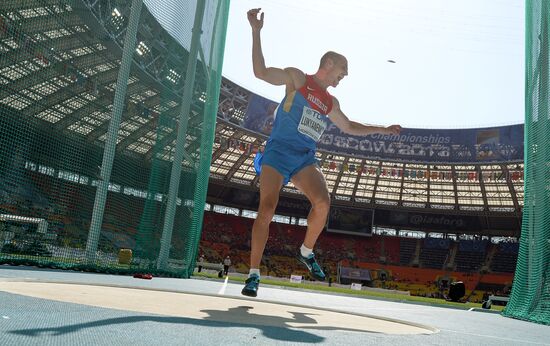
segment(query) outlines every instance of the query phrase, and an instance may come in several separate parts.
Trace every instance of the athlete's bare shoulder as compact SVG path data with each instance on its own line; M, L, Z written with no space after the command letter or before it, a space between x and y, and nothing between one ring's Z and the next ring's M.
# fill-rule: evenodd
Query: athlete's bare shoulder
M285 70L290 76L292 80L292 85L287 85L287 93L291 92L298 89L304 85L306 81L306 78L304 72L297 68L293 67L289 67L285 68Z

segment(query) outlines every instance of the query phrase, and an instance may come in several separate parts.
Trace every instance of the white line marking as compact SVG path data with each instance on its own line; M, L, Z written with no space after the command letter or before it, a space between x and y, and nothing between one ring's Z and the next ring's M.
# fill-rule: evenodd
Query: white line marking
M225 293L226 288L228 283L228 276L226 276L224 284L223 284L218 293L220 295L224 295Z
M464 332L446 329L441 329L441 331L444 331L453 333L462 334L480 337L495 339L502 340L517 342L518 344L525 343L537 345L549 345L545 343L540 343L535 341L531 341L521 340L511 338L488 335L485 335L473 333Z
M2 316L2 318L7 319L11 319L7 316Z

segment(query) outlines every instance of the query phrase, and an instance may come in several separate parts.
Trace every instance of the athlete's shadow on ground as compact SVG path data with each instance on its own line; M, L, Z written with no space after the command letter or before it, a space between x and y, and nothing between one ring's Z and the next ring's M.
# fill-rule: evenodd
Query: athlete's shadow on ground
M37 337L44 335L54 336L78 332L85 329L131 323L150 322L181 324L189 324L197 326L224 328L248 328L252 327L261 330L265 337L277 340L298 342L317 343L323 342L326 338L297 329L288 323L294 323L307 324L307 329L331 330L336 329L342 330L342 328L336 328L316 326L317 322L307 314L288 311L294 318L254 314L249 311L254 308L247 306L240 306L226 310L201 310L209 315L202 319L196 319L181 317L145 316L132 316L112 318L56 327L14 330L9 333L20 335ZM248 340L242 340L244 344Z

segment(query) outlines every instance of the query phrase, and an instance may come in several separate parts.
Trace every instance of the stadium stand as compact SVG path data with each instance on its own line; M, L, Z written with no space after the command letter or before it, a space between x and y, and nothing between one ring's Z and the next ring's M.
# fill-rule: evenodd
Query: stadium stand
M497 251L493 257L490 265L491 271L496 272L508 273L512 273L515 271L516 265L519 249L519 243L502 243L498 245Z
M454 262L456 265L456 270L462 272L476 272L480 270L485 260L488 241L484 240L480 241L468 240L460 240L459 242L458 251Z
M427 238L424 239L420 254L420 258L421 266L428 268L438 269L442 269L449 256L450 239Z
M365 237L324 232L319 239L317 251L320 262L324 265L333 281L337 280L338 265L371 270L373 280L370 286L409 291L414 295L430 297L443 297L445 289L451 282L460 281L465 283L467 300L480 303L485 294L501 294L512 282L512 273L480 273L479 269L482 265L489 246L489 241L459 240L456 261L456 270L444 270L443 264L452 244L451 239L429 238L422 240L400 237L375 235L371 237ZM248 272L250 234L253 220L246 218L212 212L205 212L202 238L200 244L200 253L205 255L208 262L218 263L227 255L231 256L234 270L243 273ZM288 277L292 275L302 275L307 278L307 272L295 259L294 255L301 244L306 227L272 222L270 226L270 233L261 268L265 274L280 277ZM422 241L424 254L421 258L421 268L411 267L411 259L418 241ZM379 259L383 251L386 255L387 262L395 262L386 264ZM504 251L512 251L513 246L505 243ZM383 281L378 274L383 271L388 275ZM407 258L405 265L400 262L403 258Z

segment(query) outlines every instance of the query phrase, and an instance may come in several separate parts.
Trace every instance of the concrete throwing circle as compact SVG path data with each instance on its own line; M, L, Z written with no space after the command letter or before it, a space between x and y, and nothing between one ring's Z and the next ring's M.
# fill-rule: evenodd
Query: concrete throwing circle
M220 296L145 289L77 284L40 282L0 281L0 291L33 297L105 308L212 321L287 328L314 329L326 329L399 335L430 334L437 333L437 329L417 324L373 316L354 314L322 309L248 299L242 299Z

